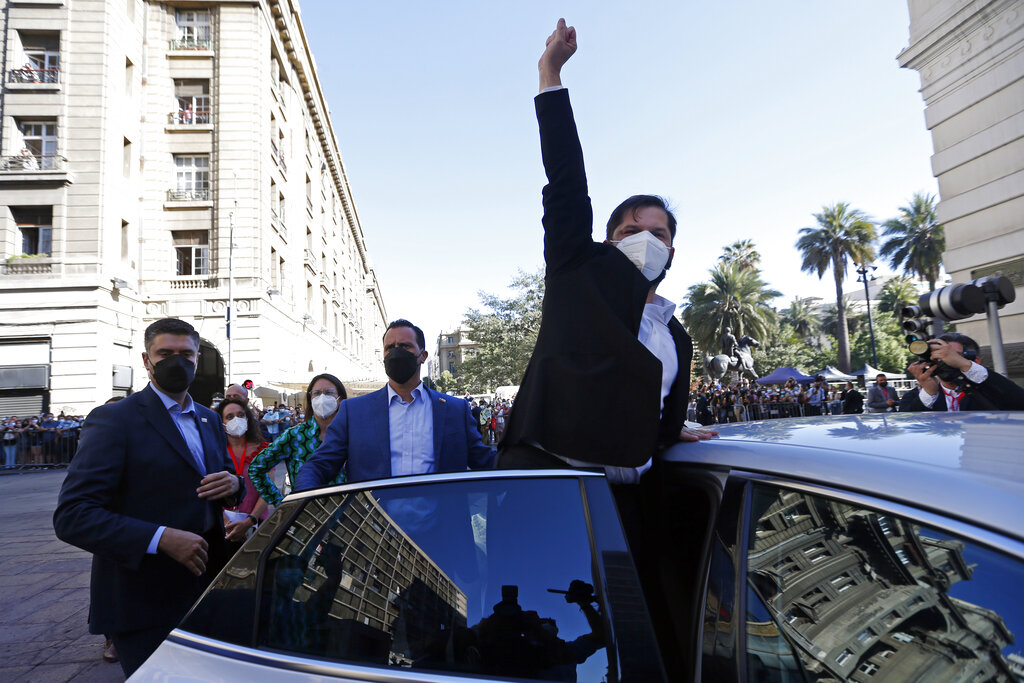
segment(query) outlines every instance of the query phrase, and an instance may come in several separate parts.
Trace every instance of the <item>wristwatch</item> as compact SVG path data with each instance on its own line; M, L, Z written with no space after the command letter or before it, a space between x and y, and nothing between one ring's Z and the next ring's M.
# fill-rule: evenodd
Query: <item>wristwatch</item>
M259 525L258 524L259 522L258 518L251 514L249 514L248 516L247 514L247 519L251 520L252 524L254 528Z
M239 485L238 492L244 496L245 486L245 480L243 476L235 474Z

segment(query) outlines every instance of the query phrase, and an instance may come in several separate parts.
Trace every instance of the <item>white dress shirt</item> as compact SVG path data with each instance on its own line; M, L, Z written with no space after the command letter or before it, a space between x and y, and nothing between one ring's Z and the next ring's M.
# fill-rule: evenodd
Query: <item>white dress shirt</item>
M412 392L412 399L406 403L388 383L387 387L389 411L389 429L392 476L402 476L424 474L435 472L437 467L436 457L433 446L433 430L432 407L429 394L421 382Z

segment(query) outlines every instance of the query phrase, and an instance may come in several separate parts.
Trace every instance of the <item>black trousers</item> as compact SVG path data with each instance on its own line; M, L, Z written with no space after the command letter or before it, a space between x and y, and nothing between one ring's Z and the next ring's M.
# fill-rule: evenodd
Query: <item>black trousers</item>
M111 638L116 648L121 666L127 679L148 659L172 630L173 626L157 626L139 630L112 634Z

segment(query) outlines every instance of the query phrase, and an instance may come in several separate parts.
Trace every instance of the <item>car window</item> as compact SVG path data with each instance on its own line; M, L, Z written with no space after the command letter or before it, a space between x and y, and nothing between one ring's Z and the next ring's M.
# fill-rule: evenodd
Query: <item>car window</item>
M750 680L789 682L807 680L905 681L911 678L934 680L1014 680L1011 670L1014 634L1024 633L1024 566L1016 560L975 543L922 526L898 516L799 491L760 484L753 486L748 509L746 576L747 589L746 652L747 675Z
M527 679L591 682L617 679L622 662L609 653L610 632L628 632L657 657L649 630L607 627L617 621L603 592L610 576L625 591L640 597L636 576L618 529L609 532L607 522L614 519L606 484L599 479L605 501L584 500L578 478L499 478L387 487L326 495L284 504L264 527L277 527L242 548L182 626L185 630L271 650L381 666ZM606 528L596 538L615 536L617 540L593 552L587 513ZM236 618L234 629L211 630L227 621L216 614L244 612L248 600L255 623ZM643 605L631 604L628 617L617 622L645 621ZM254 548L260 555L258 572L252 570Z

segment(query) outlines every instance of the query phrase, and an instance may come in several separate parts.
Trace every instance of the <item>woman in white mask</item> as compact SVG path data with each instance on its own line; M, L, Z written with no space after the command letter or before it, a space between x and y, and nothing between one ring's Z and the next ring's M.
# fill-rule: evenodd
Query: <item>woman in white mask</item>
M226 398L220 402L214 410L221 418L227 438L229 455L237 473L246 478L246 493L241 503L225 516L226 539L231 543L240 544L244 541L249 531L267 516L267 504L261 498L248 476L248 469L251 462L269 444L262 438L258 418L246 402L237 398Z
M278 463L285 462L290 482L295 481L299 470L322 443L327 427L336 414L341 401L348 397L343 384L334 376L326 373L315 376L307 387L304 421L284 431L252 461L249 467L249 477L253 485L267 504L277 506L283 500L284 494L275 484L269 473ZM344 483L345 474L343 469L331 484Z

